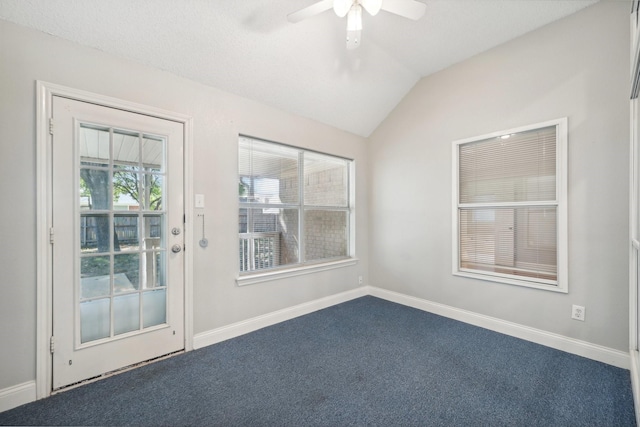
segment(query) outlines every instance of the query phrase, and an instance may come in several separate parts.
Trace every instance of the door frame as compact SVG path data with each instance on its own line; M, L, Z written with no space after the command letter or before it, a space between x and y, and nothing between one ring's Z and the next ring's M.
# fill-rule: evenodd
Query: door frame
M192 172L193 156L192 148L193 128L193 118L190 116L124 100L42 81L36 81L36 210L36 286L36 399L48 397L52 392L52 365L51 338L53 331L53 282L52 269L53 261L50 231L52 224L52 137L50 131L52 112L52 101L54 96L58 96L181 123L184 130L184 177L185 241L184 262L184 323L185 351L193 350L193 258L192 254L193 230L193 176Z

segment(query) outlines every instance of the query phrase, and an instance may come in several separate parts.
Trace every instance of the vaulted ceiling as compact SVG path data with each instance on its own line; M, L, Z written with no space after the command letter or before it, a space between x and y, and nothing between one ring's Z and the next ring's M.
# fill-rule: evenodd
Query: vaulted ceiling
M169 72L364 136L370 135L419 79L595 3L598 0L418 0L427 4L426 15L418 21L412 21L384 12L372 17L363 12L362 45L356 50L347 50L345 46L346 20L329 11L296 24L287 22L286 15L311 4L317 0L0 0L0 18L23 25Z

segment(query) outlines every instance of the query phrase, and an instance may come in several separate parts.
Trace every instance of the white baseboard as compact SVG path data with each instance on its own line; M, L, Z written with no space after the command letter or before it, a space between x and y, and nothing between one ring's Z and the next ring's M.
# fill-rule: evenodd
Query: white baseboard
M636 419L636 423L640 426L640 354L634 350L630 350L630 371L632 392L633 394Z
M288 320L364 296L368 295L368 287L361 287L353 290L340 293L263 315L205 332L196 334L193 340L193 345L194 349L205 347L214 344L233 338Z
M369 287L369 295L460 321L511 336L553 348L601 362L625 369L630 369L630 357L629 353L575 339L491 317L422 299L374 287Z
M31 381L20 384L0 390L0 412L8 410L24 404L32 402L36 400L36 381Z

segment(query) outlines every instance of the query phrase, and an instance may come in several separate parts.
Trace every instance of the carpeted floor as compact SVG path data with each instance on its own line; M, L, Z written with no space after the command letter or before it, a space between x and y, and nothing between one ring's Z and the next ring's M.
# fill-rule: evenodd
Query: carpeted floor
M1 413L0 425L61 425L326 426L634 426L635 422L629 372L621 369L372 297L364 297L211 346L158 362Z

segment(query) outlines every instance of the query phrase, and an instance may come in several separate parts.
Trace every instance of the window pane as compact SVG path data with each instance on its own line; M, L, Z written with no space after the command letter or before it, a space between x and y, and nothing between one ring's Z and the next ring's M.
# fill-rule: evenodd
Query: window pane
M314 210L307 210L305 213L305 221L304 225L305 233L305 255L306 261L311 261L330 258L341 257L346 257L348 253L348 213L344 211Z
M110 337L110 298L80 302L80 318L81 342L83 343L99 339Z
M132 134L117 130L114 130L113 139L114 166L125 168L137 168L139 164L139 138L137 134Z
M80 276L81 298L84 299L110 295L111 291L110 276L110 256L93 256L91 257L81 257Z
M141 281L143 290L158 287L165 286L165 263L164 259L165 251L161 252L146 252L142 254L142 266L141 270L142 274Z
M113 177L113 209L115 210L136 211L140 209L140 203L139 199L140 191L140 174L136 173L137 169L130 170L119 168L114 170Z
M241 271L249 271L270 268L299 262L298 216L299 209L258 209L250 208L241 210L239 224L241 230L239 243L240 247L239 259Z
M79 131L79 147L81 166L104 167L109 167L110 151L109 141L110 139L110 132L108 128L96 128L89 125L81 124Z
M110 250L109 239L109 215L81 215L80 220L80 243L81 253L103 252L107 252Z
M163 196L163 176L155 174L143 174L141 180L141 195L139 199L141 208L145 210L162 210L163 208L162 200Z
M122 254L114 256L114 293L128 292L138 290L139 288L139 262L140 256L137 252L132 254Z
M459 210L460 248L460 268L481 270L526 277L557 280L557 209L553 207L518 207L514 208L465 208Z
M166 289L159 289L161 290L147 291L142 294L143 299L143 328L145 328L161 324L166 323Z
M80 195L79 202L81 210L107 210L111 209L111 192L109 186L109 171L100 169L87 169L83 168L79 170L80 176Z
M459 145L459 203L481 203L556 200L556 126L545 128Z
M348 165L347 161L333 157L314 153L305 153L304 158L304 205L347 207L348 203L347 196L348 194Z
M164 172L165 155L164 150L165 144L165 140L162 138L146 135L144 135L142 142L143 146L142 147L142 167L150 170L154 172Z
M139 249L139 219L137 215L126 215L114 214L114 251L135 251Z
M241 137L239 147L239 198L241 202L273 204L295 204L299 202L298 150L274 144L270 144Z
M132 294L128 294L116 296L113 300L114 308L114 335L117 335L131 331L138 330L140 326L139 321L140 314L139 297L140 297L139 293L134 293Z

